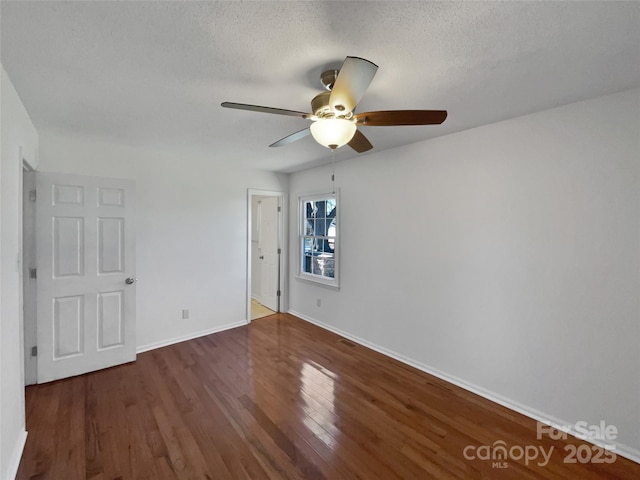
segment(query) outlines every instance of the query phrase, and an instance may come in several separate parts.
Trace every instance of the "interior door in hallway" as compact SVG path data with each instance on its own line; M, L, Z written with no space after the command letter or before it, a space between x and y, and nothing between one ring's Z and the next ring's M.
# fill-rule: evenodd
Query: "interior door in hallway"
M277 294L279 287L279 270L278 272L279 258L278 250L279 246L278 225L278 197L266 197L261 200L261 208L259 232L260 232L259 251L261 266L261 289L260 300L263 305L275 311L278 311L278 302Z
M64 174L36 173L37 320L37 375L39 383L80 374L135 360L135 236L134 231L135 183L129 180L78 176Z

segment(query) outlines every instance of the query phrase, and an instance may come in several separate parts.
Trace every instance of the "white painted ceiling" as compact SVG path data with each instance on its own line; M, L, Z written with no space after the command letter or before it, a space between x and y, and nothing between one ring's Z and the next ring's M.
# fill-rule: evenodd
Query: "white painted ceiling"
M640 85L640 2L364 2L358 1L182 2L54 2L1 1L1 60L39 131L68 132L110 142L212 156L239 165L278 171L292 171L330 160L329 152L308 137L285 147L267 148L271 143L308 125L303 119L220 108L220 102L230 101L309 111L311 98L322 90L318 75L329 67L338 67L347 54L367 58L381 67L357 111L397 109L447 109L450 115L442 126L360 127L374 145L374 152L633 87ZM358 155L346 146L337 151L337 161Z

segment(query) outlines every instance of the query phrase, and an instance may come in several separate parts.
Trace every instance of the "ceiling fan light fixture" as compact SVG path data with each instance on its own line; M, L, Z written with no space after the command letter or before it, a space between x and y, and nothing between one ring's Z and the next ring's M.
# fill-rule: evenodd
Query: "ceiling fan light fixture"
M357 127L352 121L340 118L327 118L320 119L312 123L310 127L311 133L316 142L328 148L333 149L338 148L350 142L355 134Z

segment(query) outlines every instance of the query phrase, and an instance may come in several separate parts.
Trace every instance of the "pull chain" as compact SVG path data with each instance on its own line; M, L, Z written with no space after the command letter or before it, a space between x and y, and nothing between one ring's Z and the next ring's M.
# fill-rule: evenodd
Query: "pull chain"
M335 197L336 193L335 186L335 150L337 149L331 149L332 169L332 173L331 177L332 183L333 196Z

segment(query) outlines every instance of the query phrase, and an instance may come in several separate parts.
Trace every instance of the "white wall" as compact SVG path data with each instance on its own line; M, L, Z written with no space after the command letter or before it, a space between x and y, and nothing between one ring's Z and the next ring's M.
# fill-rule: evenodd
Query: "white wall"
M0 396L0 479L14 478L26 436L25 427L25 417L22 342L21 276L18 261L21 257L21 233L22 223L20 207L20 200L22 180L22 157L33 166L37 165L38 135L24 107L5 70L1 67L0 94L0 134L1 138L0 177L1 186L0 197L0 230L1 234L0 249L0 360L1 383Z
M640 89L573 104L336 164L336 184L340 189L341 289L337 292L296 280L297 252L291 248L290 310L448 378L534 416L571 423L583 420L595 425L601 420L619 427L619 448L640 460ZM330 191L329 166L292 174L290 185L291 246L297 245L297 196L317 192L319 183ZM375 127L363 129L375 146ZM322 298L322 307L316 307L316 298Z
M49 171L135 179L137 184L137 344L139 349L145 349L234 325L246 323L247 188L288 191L288 176L253 170L243 170L224 165L224 159L219 159L214 155L200 158L183 156L98 142L51 133L40 132L40 171ZM190 309L190 318L184 321L181 317L182 309Z

